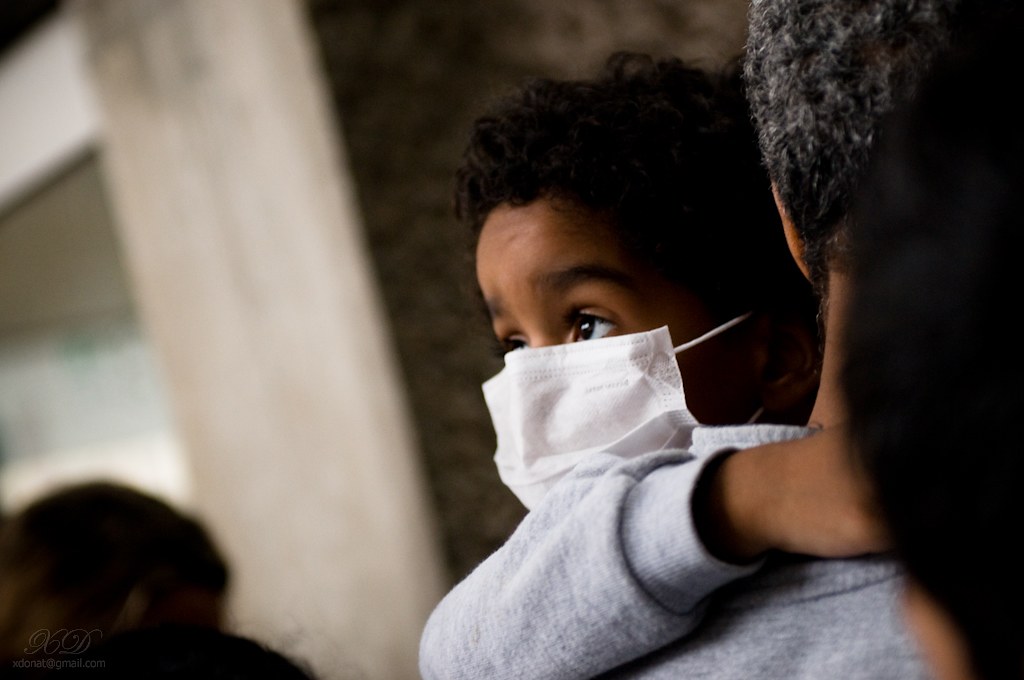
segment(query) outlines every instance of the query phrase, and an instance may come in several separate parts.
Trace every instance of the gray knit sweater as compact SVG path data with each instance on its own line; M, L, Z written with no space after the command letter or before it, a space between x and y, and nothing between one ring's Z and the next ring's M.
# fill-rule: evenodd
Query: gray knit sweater
M698 427L691 450L660 452L625 461L609 455L597 455L576 467L524 520L510 539L450 592L431 615L421 639L420 668L424 680L627 678L736 678L910 680L928 677L903 629L899 606L899 573L895 564L881 557L849 560L810 560L784 556L744 567L721 562L706 552L693 526L690 503L701 470L716 453L805 436L806 429L787 426Z

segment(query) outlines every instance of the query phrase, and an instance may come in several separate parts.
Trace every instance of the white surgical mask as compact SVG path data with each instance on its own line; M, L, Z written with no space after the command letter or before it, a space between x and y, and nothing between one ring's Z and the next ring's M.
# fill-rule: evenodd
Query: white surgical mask
M703 342L750 317L749 312L719 326L704 335L674 348L666 325L652 331L510 352L505 355L505 368L482 386L497 437L497 448L494 458L502 481L531 510L549 489L589 453L608 452L627 458L670 448L685 448L690 445L692 429L699 424L688 409L676 355Z

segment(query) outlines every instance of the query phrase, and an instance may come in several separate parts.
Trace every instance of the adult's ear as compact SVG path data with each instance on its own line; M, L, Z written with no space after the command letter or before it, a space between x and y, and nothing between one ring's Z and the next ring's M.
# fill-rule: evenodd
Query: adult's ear
M761 334L760 393L764 412L760 420L766 422L806 424L815 401L821 376L821 354L818 334L805 318L796 314L759 314L757 332Z
M774 199L783 227L785 236L790 253L798 267L805 277L810 280L809 270L806 264L803 256L804 250L804 244L800 237L790 216L780 198L776 184L772 181L771 186Z

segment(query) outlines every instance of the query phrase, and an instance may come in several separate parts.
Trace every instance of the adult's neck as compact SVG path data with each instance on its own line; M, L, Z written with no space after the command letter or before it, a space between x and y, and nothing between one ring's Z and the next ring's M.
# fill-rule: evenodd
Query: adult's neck
M827 304L823 307L825 336L820 384L815 403L810 414L809 425L827 427L840 424L845 420L845 404L842 390L841 373L844 354L841 339L846 307L849 294L849 282L847 276L839 272L829 272Z

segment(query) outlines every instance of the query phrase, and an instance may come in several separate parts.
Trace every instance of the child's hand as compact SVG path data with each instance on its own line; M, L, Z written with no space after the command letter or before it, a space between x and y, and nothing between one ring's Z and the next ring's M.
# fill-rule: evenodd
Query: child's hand
M889 547L889 540L878 514L867 482L851 463L842 427L831 427L805 439L757 447L732 454L714 472L706 499L708 507L694 515L707 518L705 526L699 527L708 547L716 556L731 561L750 560L771 549L823 557L846 557L882 551Z

